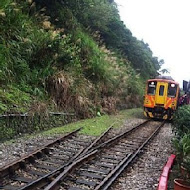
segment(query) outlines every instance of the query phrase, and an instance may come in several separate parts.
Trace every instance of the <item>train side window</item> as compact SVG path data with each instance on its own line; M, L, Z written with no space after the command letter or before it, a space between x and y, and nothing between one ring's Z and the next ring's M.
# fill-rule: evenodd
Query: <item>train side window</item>
M177 85L175 84L169 83L168 88L168 97L176 97L177 87Z
M162 85L160 85L159 94L159 96L163 96L164 94L164 86Z
M151 81L153 82L148 82L148 87L147 94L150 95L155 95L156 88L157 82L155 82Z

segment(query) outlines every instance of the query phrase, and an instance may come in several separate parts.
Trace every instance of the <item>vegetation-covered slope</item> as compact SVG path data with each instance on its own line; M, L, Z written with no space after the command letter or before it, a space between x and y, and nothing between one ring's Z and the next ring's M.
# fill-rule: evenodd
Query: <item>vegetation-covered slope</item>
M140 104L140 97L142 97L144 80L155 75L163 62L154 57L148 45L142 41L137 40L127 28L120 19L115 1L105 0L27 0L0 0L0 82L1 86L0 93L0 112L8 111L13 108L24 111L28 110L31 104L36 100L45 102L52 105L52 101L61 110L74 112L81 117L89 117L97 113L98 111L112 113L118 108L125 108Z

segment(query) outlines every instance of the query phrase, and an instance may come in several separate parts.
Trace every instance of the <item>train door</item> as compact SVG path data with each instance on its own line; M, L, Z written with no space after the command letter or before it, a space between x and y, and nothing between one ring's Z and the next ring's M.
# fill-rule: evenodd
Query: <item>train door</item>
M157 84L156 93L155 100L155 104L160 106L164 106L166 100L167 94L166 94L167 92L168 84L163 82L158 82Z

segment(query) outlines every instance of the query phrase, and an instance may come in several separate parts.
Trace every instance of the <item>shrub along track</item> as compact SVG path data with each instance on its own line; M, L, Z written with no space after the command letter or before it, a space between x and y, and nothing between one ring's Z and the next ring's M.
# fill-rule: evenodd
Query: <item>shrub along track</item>
M138 154L141 150L154 136L159 130L162 125L159 122L159 127L148 121L146 121L141 124L119 135L114 134L111 128L98 138L91 144L85 144L85 142L81 140L77 141L77 131L74 132L75 136L63 142L58 144L58 148L44 148L48 154L40 155L36 154L30 158L25 159L14 165L6 167L5 170L1 170L0 173L4 179L1 185L2 185L1 189L39 189L43 188L48 189L68 189L72 190L85 189L107 189L122 171ZM77 148L76 144L80 144L80 148ZM38 155L39 159L33 159ZM69 151L66 153L64 148ZM70 157L66 154L70 154Z

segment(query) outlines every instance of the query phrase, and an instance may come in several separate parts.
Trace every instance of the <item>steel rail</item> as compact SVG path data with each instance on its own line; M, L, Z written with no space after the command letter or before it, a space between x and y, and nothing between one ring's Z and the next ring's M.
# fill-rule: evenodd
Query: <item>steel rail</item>
M58 138L55 140L34 151L32 153L22 156L23 157L19 159L8 164L1 168L0 169L0 183L2 178L10 174L11 173L15 173L13 172L21 167L22 167L26 164L34 161L35 159L34 157L43 152L47 153L48 152L48 148L54 145L55 144L60 142L66 139L80 131L83 128L80 128L73 131L70 133Z
M81 158L76 161L74 163L72 159L72 161L68 163L63 166L62 166L56 170L51 172L44 176L40 178L39 178L31 183L27 185L17 189L20 190L27 190L39 188L43 188L47 183L49 181L51 182L52 180L51 179L55 177L56 173L58 175L58 177L56 179L60 177L59 176L60 176L62 176L58 173L63 172L60 174L64 175L61 177L64 177L65 173L69 172L74 166L83 161L90 158L92 155L96 154L97 151L94 151L86 155L82 158Z
M59 173L59 176L47 186L44 190L55 190L59 184L61 180L63 180L68 174L71 170L72 170L82 162L84 162L86 160L90 159L90 157L95 156L98 151L99 150L94 150L94 151L88 154L77 160L66 168L60 175Z
M39 185L42 186L43 186L48 183L46 182L50 180L51 182L50 178L54 177L54 175L58 175L58 173L66 171L64 170L68 165L72 165L74 161L75 160L82 154L86 154L90 155L90 153L86 153L93 147L107 135L113 127L114 123L101 135L101 136L97 138L87 147L82 149L67 163L55 170L51 172L46 175L42 176L43 177L39 178L23 187L19 188L19 190L25 190L37 188L35 187ZM78 163L77 160L76 163ZM92 150L91 152L93 152Z
M94 147L94 148L89 151L92 151L98 149L105 148L103 147L108 146L116 141L121 138L126 136L127 135L128 135L139 128L140 127L146 124L152 120L147 120L142 123L134 127L133 128L126 131L121 134L118 135L106 141L99 145Z
M85 151L81 152L81 155L83 155L87 153L89 150L90 152L90 148L93 152L94 149L97 149L93 147L106 136L110 131L113 127L115 123L115 122L108 128L109 129L105 131L101 136L96 139L95 140L90 146L83 150Z
M155 137L161 128L162 127L164 126L165 122L165 120L149 137L137 150L134 154L130 154L121 162L120 163L102 182L94 189L97 190L107 190L117 178L124 170L138 155L147 144Z

